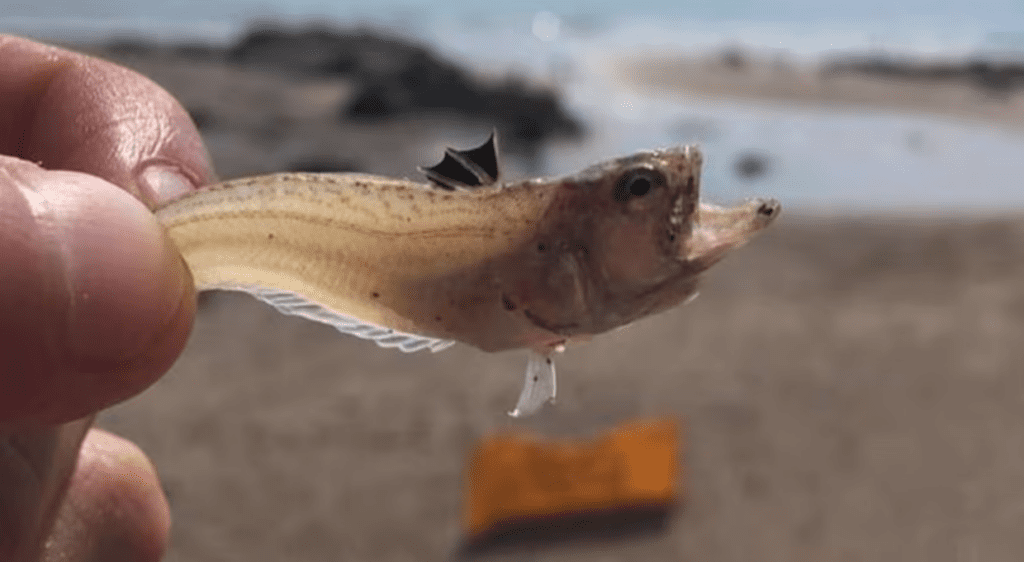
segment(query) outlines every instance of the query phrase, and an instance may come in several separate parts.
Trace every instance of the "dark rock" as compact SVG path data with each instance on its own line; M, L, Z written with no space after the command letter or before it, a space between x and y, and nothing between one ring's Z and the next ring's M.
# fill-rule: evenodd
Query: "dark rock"
M248 33L235 45L228 49L227 58L230 62L248 67L288 71L308 75L324 76L353 75L367 79L394 76L411 66L423 65L431 56L424 48L399 39L386 37L362 31L348 33L320 27L291 31L271 26L263 26Z
M496 81L484 81L462 67L411 41L364 31L345 32L321 26L295 30L263 24L242 37L235 45L225 48L193 42L172 46L163 46L140 38L126 37L111 41L103 48L111 57L134 58L148 57L201 62L224 62L245 68L283 74L285 80L297 78L344 79L353 89L336 114L341 121L384 122L423 116L473 122L498 129L503 149L529 159L538 152L541 144L554 137L573 139L584 135L583 125L567 111L556 92L530 84L522 77L512 76ZM216 112L195 106L190 112L199 129L209 129L217 118ZM271 135L262 135L272 141L277 129L272 127Z
M1000 61L981 58L971 58L964 61L923 61L912 57L883 53L866 55L845 55L827 62L822 69L823 75L850 73L862 74L887 78L895 78L928 82L960 81L970 83L993 94L1006 94L1024 88L1024 61Z
M981 61L970 61L966 66L966 74L982 87L1001 92L1008 92L1024 87L1024 63Z
M409 67L396 76L363 85L362 89L341 112L341 118L361 120L393 118L417 114L450 113L466 116L494 126L499 130L504 147L513 150L529 149L551 137L576 138L583 133L581 124L569 115L552 92L528 88L522 80L512 78L495 85L478 84L463 72L446 72L430 66Z
M354 97L353 101L344 110L344 117L356 120L372 120L389 118L408 111L407 103L401 99L401 92L382 86L376 85L370 87L366 87Z
M576 138L584 132L581 123L569 115L556 95L549 90L528 86L522 78L511 77L497 84L483 82L452 62L442 59L424 47L406 41L365 32L345 33L324 28L316 28L294 31L265 27L251 32L228 50L227 59L239 65L324 77L343 75L354 81L356 93L338 113L342 120L374 121L434 114L460 116L483 122L498 129L505 149L523 152L535 151L539 144L554 136Z
M746 69L748 65L746 56L739 47L728 47L721 54L721 60L724 65L731 70L736 71L741 71Z
M107 42L104 48L105 52L115 56L151 56L157 52L159 48L154 42L138 37L120 37L114 38Z
M767 174L769 166L769 159L767 155L760 153L747 153L741 155L735 162L734 169L738 176L748 180L760 179Z
M293 33L288 31L271 27L263 27L251 31L227 51L227 61L249 67L292 71L302 73L315 73L336 64L338 58L346 56L344 41L334 34L319 28L315 28Z
M184 59L192 61L219 61L224 59L224 49L205 44L195 43L187 43L174 46L171 50L172 55Z

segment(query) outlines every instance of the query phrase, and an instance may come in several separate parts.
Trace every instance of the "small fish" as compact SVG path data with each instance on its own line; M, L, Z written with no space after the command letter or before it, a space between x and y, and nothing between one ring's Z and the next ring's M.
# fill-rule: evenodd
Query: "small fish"
M782 209L776 200L755 199L729 209L698 202L702 155L694 145L646 151L600 163L570 176L507 182L501 179L497 143L494 134L480 147L464 151L448 149L440 164L423 170L429 184L354 173L332 174L287 173L228 181L187 194L154 211L188 263L198 290L217 289L244 291L286 313L329 324L343 332L406 351L443 349L459 341L489 352L524 348L530 350L524 387L511 416L529 415L556 397L554 355L570 342L583 340L693 299L700 274L774 221Z

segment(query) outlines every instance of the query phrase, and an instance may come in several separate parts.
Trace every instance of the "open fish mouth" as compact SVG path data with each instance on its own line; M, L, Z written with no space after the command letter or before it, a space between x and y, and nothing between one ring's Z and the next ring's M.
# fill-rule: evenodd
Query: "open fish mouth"
M702 202L692 216L690 235L682 240L679 250L679 258L696 266L701 270L706 269L721 259L729 252L744 245L760 232L774 222L781 213L781 203L774 199L752 199L733 207L722 207Z
M756 213L759 218L764 221L763 228L770 224L781 211L781 203L775 199L756 199L759 204Z

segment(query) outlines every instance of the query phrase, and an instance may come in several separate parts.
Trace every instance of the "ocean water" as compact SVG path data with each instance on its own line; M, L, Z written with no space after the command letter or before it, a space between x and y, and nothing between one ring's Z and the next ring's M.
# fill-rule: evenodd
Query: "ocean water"
M754 103L722 102L663 95L641 95L616 82L607 70L611 61L643 51L693 53L740 45L808 60L839 51L876 50L940 57L979 54L1024 60L1024 4L1016 0L981 0L969 3L937 0L873 1L831 5L814 0L744 0L559 2L531 0L503 4L456 0L443 4L409 0L327 2L315 0L174 0L158 3L129 3L95 0L68 5L60 0L40 0L32 4L0 0L0 31L65 39L98 39L131 33L169 42L184 39L223 43L232 41L254 22L270 20L298 26L316 22L348 28L364 26L417 38L462 63L494 75L517 71L561 89L570 107L587 122L592 134L583 145L555 146L541 165L545 173L570 172L590 162L639 149L698 141L706 152L705 192L723 202L752 195L774 195L789 207L837 213L914 210L948 213L1024 210L1024 133L971 122L878 111L839 111ZM768 159L766 175L746 182L732 171L737 158L754 153Z

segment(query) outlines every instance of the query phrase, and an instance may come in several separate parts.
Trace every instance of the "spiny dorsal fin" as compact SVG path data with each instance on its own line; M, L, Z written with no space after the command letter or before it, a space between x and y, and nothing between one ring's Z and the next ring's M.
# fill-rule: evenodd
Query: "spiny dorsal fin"
M492 131L488 140L478 147L462 151L447 147L444 157L440 163L432 167L420 169L436 186L446 190L467 189L488 186L497 182L500 176L498 146L497 147L496 131Z

